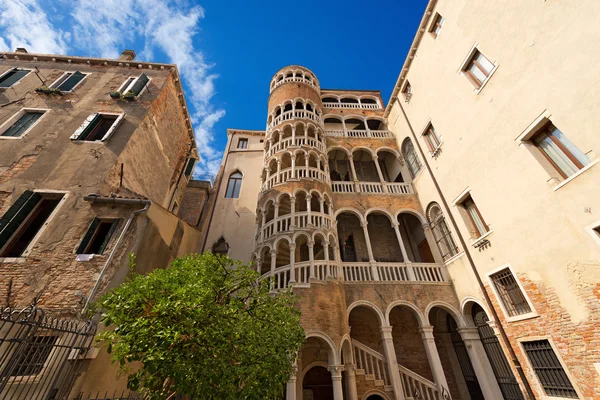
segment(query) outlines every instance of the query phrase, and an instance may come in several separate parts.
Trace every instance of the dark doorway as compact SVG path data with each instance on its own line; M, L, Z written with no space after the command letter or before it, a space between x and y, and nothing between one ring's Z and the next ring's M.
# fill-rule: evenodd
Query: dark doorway
M334 400L331 373L324 367L317 366L310 369L305 375L303 381L303 388L304 398L311 398L314 400ZM310 397L311 393L313 397Z
M471 400L485 400L469 357L467 350L460 334L457 329L457 325L453 317L448 314L447 318L448 330L450 334L452 342L461 370L469 392Z

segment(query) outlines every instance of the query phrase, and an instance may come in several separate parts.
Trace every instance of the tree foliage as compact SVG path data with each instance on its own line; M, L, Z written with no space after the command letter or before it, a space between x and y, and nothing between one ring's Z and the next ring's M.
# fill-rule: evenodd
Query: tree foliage
M259 275L248 266L224 257L207 252L201 255L192 255L175 260L169 269L156 270L145 276L133 274L131 279L102 297L96 305L103 312L102 321L108 328L99 335L101 341L107 344L112 360L117 362L128 375L128 387L133 390L139 390L150 399L166 399L175 393L192 395L201 399L269 399L282 394L285 383L289 378L293 362L305 336L299 322L300 312L294 307L295 297L290 291L270 295L268 280L258 281Z

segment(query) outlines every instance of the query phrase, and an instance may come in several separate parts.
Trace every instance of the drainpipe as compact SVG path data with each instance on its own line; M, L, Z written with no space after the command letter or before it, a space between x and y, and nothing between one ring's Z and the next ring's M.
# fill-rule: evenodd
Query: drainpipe
M137 204L145 206L143 208L132 212L127 220L123 229L103 267L99 275L91 292L87 298L84 306L81 312L82 316L86 312L100 285L101 281L113 259L129 227L136 216L146 212L151 204L151 200L139 199L128 199L108 197L104 197L97 195L89 195L84 197L84 200L93 203L104 203L126 205L135 205Z
M411 133L413 139L429 174L433 182L437 192L445 208L448 212L449 218L456 233L481 290L483 294L488 307L495 321L503 341L509 352L512 361L525 387L529 399L535 400L535 396L512 346L486 289L479 273L476 268L474 261L467 246L466 242L461 234L455 219L442 192L418 140L413 128L400 101L397 102Z

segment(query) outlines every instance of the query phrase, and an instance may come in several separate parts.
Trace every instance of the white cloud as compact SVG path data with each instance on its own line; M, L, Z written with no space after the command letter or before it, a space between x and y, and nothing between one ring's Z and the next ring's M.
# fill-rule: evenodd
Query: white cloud
M67 49L66 41L68 41L68 37L59 29L55 29L49 21L46 14L35 0L4 0L0 2L0 28L3 32L3 36L0 40L0 46L13 51L18 47L24 47L33 52L52 54L65 54Z

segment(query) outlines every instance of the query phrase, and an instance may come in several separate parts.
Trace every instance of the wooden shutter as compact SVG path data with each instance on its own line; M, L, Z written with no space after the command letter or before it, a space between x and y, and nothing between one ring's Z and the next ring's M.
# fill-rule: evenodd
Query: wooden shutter
M147 84L148 84L149 80L148 76L144 73L142 73L134 82L130 91L136 96L138 96Z
M187 165L184 173L186 177L189 177L193 170L195 163L196 159L194 158L190 158Z
M111 127L109 128L104 136L101 140L101 141L105 141L109 139L114 132L118 127L126 114L123 113L118 116L115 120Z
M58 86L59 89L63 91L72 91L77 84L83 79L85 78L86 74L84 74L78 71L75 71L66 79L61 83Z
M85 122L70 136L71 141L72 140L78 140L81 135L82 137L82 135L86 129L92 122L95 118L99 116L99 114L95 113L86 118Z
M17 230L35 207L42 197L40 194L27 190L22 194L0 219L0 248L2 248Z
M99 218L94 218L82 240L82 241L76 252L78 254L85 254L86 247L87 247L97 228L100 222Z
M105 249L113 234L119 221L120 220L116 219L112 222L112 224L108 232L105 237L103 242L99 248L98 250L98 254L103 254Z

